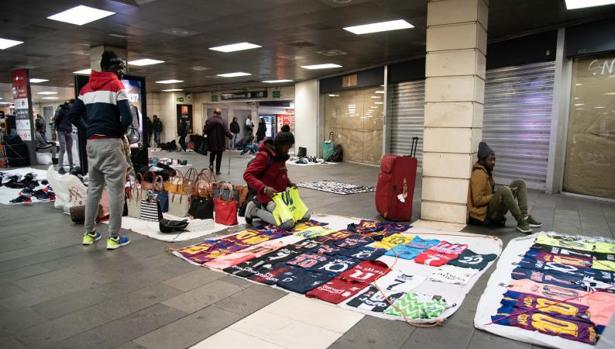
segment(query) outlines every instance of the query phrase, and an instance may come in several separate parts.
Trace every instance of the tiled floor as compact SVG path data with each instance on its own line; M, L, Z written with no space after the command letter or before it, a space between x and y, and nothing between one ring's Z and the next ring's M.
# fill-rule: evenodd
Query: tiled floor
M1 206L0 211L0 348L186 348L201 342L199 348L228 347L232 343L245 348L315 348L332 343L330 348L529 348L529 345L490 335L473 329L473 312L491 271L479 280L460 309L443 327L431 329L415 329L401 322L384 320L347 311L268 287L254 284L189 264L165 252L167 244L132 233L127 234L134 240L127 248L112 252L105 251L102 246L86 248L79 245L82 229L50 205L41 204L29 206ZM562 196L530 192L530 206L534 215L544 221L546 230L615 237L615 205ZM309 207L317 212L370 218L375 216L373 193L344 196L304 190L302 195ZM302 180L331 179L365 185L373 185L379 168L347 164L315 167L289 166L290 176L296 182ZM226 157L221 178L239 182L248 159L235 156L231 166L231 175L226 175ZM476 233L497 235L506 242L516 236L509 218L509 228L494 231L473 227L465 229ZM200 168L207 164L201 154L179 154ZM419 210L418 191L415 195L415 209Z

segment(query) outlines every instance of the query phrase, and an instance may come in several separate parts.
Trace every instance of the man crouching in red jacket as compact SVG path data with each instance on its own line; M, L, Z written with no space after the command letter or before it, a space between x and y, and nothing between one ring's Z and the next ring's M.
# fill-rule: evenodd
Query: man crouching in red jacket
M274 225L278 225L273 215L273 212L276 206L272 199L276 193L285 191L289 187L295 186L288 177L286 162L289 158L288 151L294 144L294 135L290 132L279 132L273 141L269 139L261 143L255 158L251 162L248 166L243 176L248 185L248 187L256 193L255 200L248 202L246 207L245 218L248 225L252 223L253 218L259 218L263 221ZM295 225L293 219L283 222L279 226L285 228L291 228ZM303 218L309 220L309 216Z

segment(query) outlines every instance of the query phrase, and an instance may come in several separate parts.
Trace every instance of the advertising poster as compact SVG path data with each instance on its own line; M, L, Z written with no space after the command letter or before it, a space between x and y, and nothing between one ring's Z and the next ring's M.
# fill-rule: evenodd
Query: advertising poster
M27 69L18 69L11 72L12 88L12 93L14 101L16 126L17 133L23 141L33 141L32 118L32 109L30 98L29 75Z
M139 131L141 141L144 139L143 134L143 127L142 122L143 118L142 109L142 81L137 79L123 79L121 80L125 87L127 91L131 107L131 111L133 112L133 127Z
M177 107L177 130L179 130L181 121L185 120L187 124L187 134L193 134L193 122L192 105L182 104L178 104Z
M292 133L293 131L294 133L294 115L290 114L276 114L277 122L277 128L278 132L280 132L283 125L289 125Z

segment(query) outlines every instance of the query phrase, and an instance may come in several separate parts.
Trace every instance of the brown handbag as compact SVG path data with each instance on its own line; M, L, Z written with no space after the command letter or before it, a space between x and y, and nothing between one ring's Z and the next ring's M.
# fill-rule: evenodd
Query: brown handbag
M186 194L192 195L196 193L196 183L198 178L198 174L195 168L190 168L186 173L184 176L183 185L183 193Z
M240 208L243 205L247 199L248 193L249 193L249 189L247 185L234 185L233 188L238 194L238 199Z
M196 191L194 195L203 198L212 197L212 184L216 182L215 175L208 169L202 169L197 178L196 187Z
M179 194L184 193L184 176L182 172L178 170L175 170L175 175L170 177L168 181L164 182L164 190L168 192L169 194L173 193L177 193Z
M144 177L141 173L137 173L136 176L136 180L139 182L141 190L153 190L155 185L155 174L152 173L154 172L148 172L148 174L151 173L152 175L152 182L150 182L146 181Z

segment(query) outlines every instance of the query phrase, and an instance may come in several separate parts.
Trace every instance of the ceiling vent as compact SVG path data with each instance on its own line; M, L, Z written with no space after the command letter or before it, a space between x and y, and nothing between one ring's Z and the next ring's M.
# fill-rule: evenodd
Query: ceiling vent
M325 56L330 57L339 56L343 56L348 54L347 52L337 49L329 49L331 50L326 50L316 51L316 53Z

